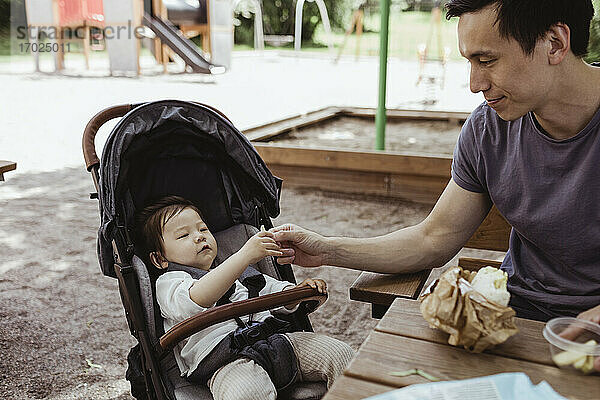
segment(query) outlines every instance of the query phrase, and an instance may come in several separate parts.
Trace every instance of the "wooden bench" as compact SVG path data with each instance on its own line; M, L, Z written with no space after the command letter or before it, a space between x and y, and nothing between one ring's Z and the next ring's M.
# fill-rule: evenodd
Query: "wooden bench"
M0 160L0 181L4 181L4 173L7 172L11 171L16 169L17 164L14 162L10 161Z
M350 299L360 301L372 303L372 317L381 318L392 303L397 297L417 299L430 274L431 268L416 273L391 275L368 272L362 272L349 289ZM501 251L507 252L509 245L509 239L511 227L494 205L485 219L464 247L468 248ZM497 261L472 258L459 258L459 266L471 270L476 270L488 265L499 267L501 263Z

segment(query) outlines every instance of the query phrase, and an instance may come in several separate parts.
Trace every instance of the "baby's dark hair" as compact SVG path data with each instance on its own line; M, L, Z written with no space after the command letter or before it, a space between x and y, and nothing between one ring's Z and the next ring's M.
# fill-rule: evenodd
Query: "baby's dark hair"
M145 255L155 251L164 254L163 230L166 223L174 216L178 214L184 209L189 208L197 212L200 217L204 220L202 213L192 202L182 197L176 196L166 196L151 204L138 213L136 220L136 224L139 238L143 243Z

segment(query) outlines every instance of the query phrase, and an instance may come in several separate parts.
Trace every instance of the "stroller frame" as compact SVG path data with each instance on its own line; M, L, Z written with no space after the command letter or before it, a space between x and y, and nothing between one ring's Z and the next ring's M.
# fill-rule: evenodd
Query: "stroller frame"
M171 400L170 394L166 388L160 373L160 360L182 340L211 325L242 315L264 311L283 305L292 305L300 303L299 309L304 313L304 329L312 331L307 314L315 310L326 301L327 295L309 287L296 288L251 299L219 306L194 316L180 323L160 337L158 355L153 345L145 319L143 306L141 302L139 284L132 262L134 251L133 242L124 224L119 219L117 214L115 233L112 242L114 261L113 267L119 284L119 290L130 332L137 340L141 348L141 361L146 390L149 399L164 400ZM102 125L112 119L123 117L132 110L146 103L113 106L102 110L89 121L84 131L82 143L86 169L90 173L97 192L89 194L91 199L99 199L98 193L100 189L100 161L96 154L94 142L96 134ZM273 227L265 210L260 210L261 222L268 228ZM283 269L282 277L287 280L294 281L291 266L287 265L287 269ZM219 111L209 106L199 103L192 103L206 108L218 114L231 125L231 122Z

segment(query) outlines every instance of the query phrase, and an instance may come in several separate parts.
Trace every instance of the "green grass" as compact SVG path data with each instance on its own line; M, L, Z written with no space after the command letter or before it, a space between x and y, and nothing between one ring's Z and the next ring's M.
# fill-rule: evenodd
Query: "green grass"
M388 56L403 59L416 59L418 46L427 42L428 35L432 38L429 44L429 54L433 55L438 54L437 27L433 28L430 22L431 14L427 12L401 12L397 10L391 10L390 15L388 42ZM363 34L359 44L355 33L349 36L343 50L342 55L354 55L358 44L360 45L360 55L366 55L375 56L379 54L379 45L380 15L373 13L365 13ZM451 50L450 59L461 59L457 46L456 28L457 24L456 18L450 21L442 19L441 26L441 48L447 47ZM344 33L334 33L331 38L338 52L344 40ZM320 25L315 35L315 41L326 43L327 36Z

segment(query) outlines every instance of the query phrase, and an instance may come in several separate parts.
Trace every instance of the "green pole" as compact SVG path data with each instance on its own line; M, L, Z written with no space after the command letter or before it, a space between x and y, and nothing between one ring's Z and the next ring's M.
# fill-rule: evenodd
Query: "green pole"
M388 37L389 16L390 8L390 0L381 0L381 19L380 38L379 85L378 106L376 116L376 150L385 150L385 145L386 110L386 87L387 65Z

